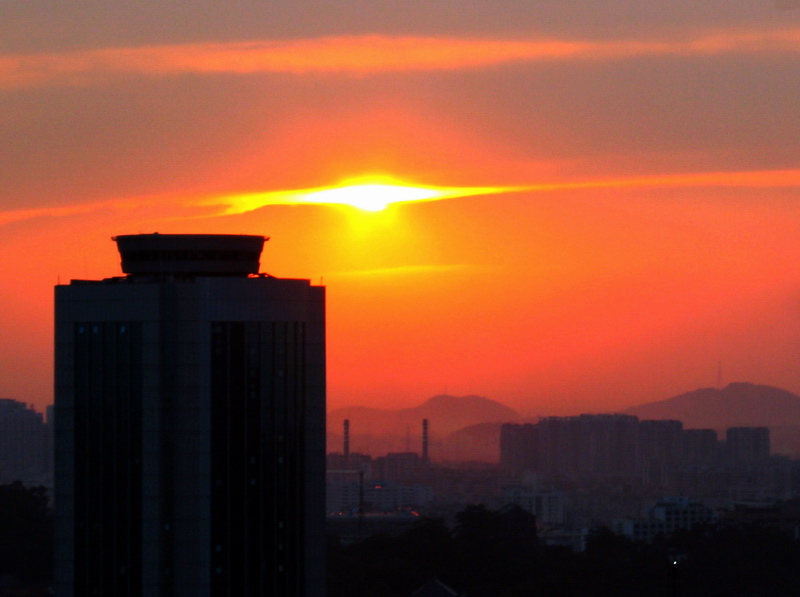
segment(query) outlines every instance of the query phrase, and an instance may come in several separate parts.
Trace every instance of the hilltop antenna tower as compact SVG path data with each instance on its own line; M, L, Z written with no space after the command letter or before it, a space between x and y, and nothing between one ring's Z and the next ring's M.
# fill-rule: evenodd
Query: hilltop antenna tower
M349 419L344 419L343 424L343 454L345 459L349 458L350 452L350 423Z
M428 419L423 419L422 422L422 462L427 463L429 462L429 455L428 451L429 447L428 426Z

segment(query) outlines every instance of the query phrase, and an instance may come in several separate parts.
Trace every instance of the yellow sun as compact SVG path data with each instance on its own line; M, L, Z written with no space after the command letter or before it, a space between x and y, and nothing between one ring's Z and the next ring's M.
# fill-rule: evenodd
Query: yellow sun
M355 184L357 185L346 186L315 191L306 194L304 198L306 203L327 203L348 205L368 211L379 211L384 209L391 203L427 200L440 197L441 191L430 188L384 184Z
M381 211L391 204L406 202L431 201L459 197L517 191L516 187L456 187L422 186L411 184L386 176L367 176L354 179L348 179L329 187L237 194L214 199L208 203L226 204L226 214L240 214L270 205L325 204L345 205L367 211Z

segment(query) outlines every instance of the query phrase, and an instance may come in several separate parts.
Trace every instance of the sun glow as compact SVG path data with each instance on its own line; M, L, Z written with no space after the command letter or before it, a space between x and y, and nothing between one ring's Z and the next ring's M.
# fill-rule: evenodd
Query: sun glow
M407 183L393 178L372 176L345 180L338 184L325 187L237 194L215 198L207 204L226 205L225 214L240 214L271 205L328 204L348 206L371 212L380 211L393 204L398 203L441 200L451 198L519 191L516 187L452 187L424 186Z
M391 203L415 201L422 201L442 198L443 191L430 188L384 184L358 184L316 191L309 193L305 196L307 203L330 203L347 205L368 211L379 211L384 209Z

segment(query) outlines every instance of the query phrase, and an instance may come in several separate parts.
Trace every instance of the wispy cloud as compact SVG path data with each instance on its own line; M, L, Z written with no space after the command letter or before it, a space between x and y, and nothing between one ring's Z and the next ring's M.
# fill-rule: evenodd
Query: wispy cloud
M119 199L82 204L0 212L0 226L20 221L47 217L51 218L79 216L106 211L136 211L139 216L144 214L156 221L166 221L170 219L203 218L242 214L273 205L327 204L340 202L303 200L320 189L296 189L224 195L215 197L189 197L181 195L169 195ZM626 177L571 181L554 181L504 187L428 187L442 191L437 196L396 201L400 203L408 202L449 200L474 196L494 196L512 193L536 193L601 188L666 188L670 187L693 188L727 187L756 188L800 188L800 169L783 170L691 173L681 173L636 177Z
M468 270L478 267L485 268L485 266L474 266L466 264L451 264L447 265L424 265L402 266L376 269L362 270L355 270L326 274L326 277L339 278L337 277L359 278L363 278L385 276L398 276L419 275L445 273Z
M423 197L399 198L380 202L381 208L390 203L400 203L422 201L437 201L469 197L478 195L487 196L526 192L532 193L599 188L708 187L800 187L800 169L787 170L687 173L572 181L554 181L512 186L482 187L429 187L433 192ZM357 190L364 187L346 187L334 188L337 193L334 199L327 199L324 195L331 190L315 189L299 189L233 194L211 198L204 201L204 205L221 208L224 214L242 214L272 205L325 204L343 204L359 207L357 202L347 200L347 192L352 189ZM424 186L416 190L425 190Z
M644 188L663 187L749 187L753 188L762 187L800 187L800 169L788 169L786 170L752 171L727 171L696 173L683 173L636 177L627 177L562 183L558 182L535 185L527 189L535 191L562 190L590 188L617 188L640 187Z
M691 56L738 52L800 52L800 27L786 30L714 32L691 38L661 41L643 40L583 41L567 40L510 40L368 36L334 37L282 41L268 40L228 43L214 43L97 49L63 53L17 54L0 56L0 88L17 88L57 84L90 84L96 79L115 74L133 74L161 76L185 73L210 74L228 73L233 74L278 73L307 74L333 73L361 75L386 72L469 69L516 61L615 60L654 55Z
M371 211L378 211L394 203L433 201L462 197L507 193L526 189L526 187L448 187L412 185L387 176L378 177L361 177L344 181L340 184L329 187L258 192L234 194L210 199L204 203L210 206L224 206L225 214L237 214L249 212L270 205L330 204L345 205Z
M123 216L127 213L135 213L137 217L151 218L160 221L175 219L197 218L206 216L210 210L199 205L183 196L167 195L149 195L136 197L118 198L85 203L56 206L47 206L27 209L0 211L0 226L7 225L28 220L49 218L54 219L81 216L88 216L104 212L118 214Z
M113 201L105 201L93 203L59 206L52 206L37 208L0 212L0 226L10 224L15 222L39 218L55 218L87 214L97 212L112 206L116 206L123 208L130 203L125 202L120 205Z

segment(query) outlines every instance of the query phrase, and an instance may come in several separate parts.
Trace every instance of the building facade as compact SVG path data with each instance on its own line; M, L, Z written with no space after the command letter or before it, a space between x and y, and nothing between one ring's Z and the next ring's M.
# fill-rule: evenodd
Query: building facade
M500 445L500 460L505 470L517 474L532 472L547 478L591 479L600 477L639 478L644 484L663 486L669 484L678 471L705 469L721 466L742 466L764 464L769 461L771 452L770 431L765 427L740 427L727 429L726 442L720 442L714 429L684 429L682 422L675 420L639 420L636 416L616 414L584 415L569 417L545 417L535 424L505 424L501 426Z
M679 530L689 530L698 525L713 525L720 519L714 509L694 500L683 496L677 497L667 497L657 502L648 509L647 518L635 519L622 519L613 522L613 529L615 533L628 537L636 541L651 543L659 536L667 537Z
M770 430L766 427L733 427L726 430L726 454L730 462L737 463L755 463L764 462L770 457Z
M39 486L52 487L52 445L49 422L45 422L42 414L22 402L2 397L0 401L0 483L6 484L19 481L28 486Z
M550 491L543 491L519 486L506 488L501 497L503 502L517 505L536 516L537 524L540 528L553 527L562 527L566 522L566 494L562 492Z
M325 291L306 280L279 279L258 273L264 236L152 234L116 237L125 275L97 281L78 281L56 287L56 591L59 597L117 596L179 597L324 596Z

